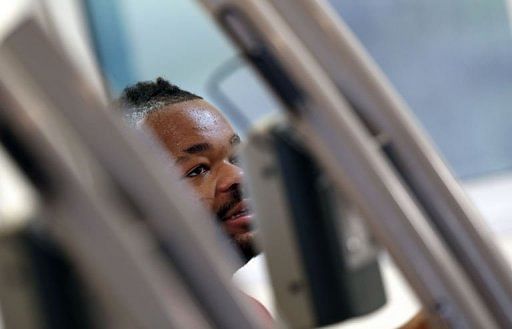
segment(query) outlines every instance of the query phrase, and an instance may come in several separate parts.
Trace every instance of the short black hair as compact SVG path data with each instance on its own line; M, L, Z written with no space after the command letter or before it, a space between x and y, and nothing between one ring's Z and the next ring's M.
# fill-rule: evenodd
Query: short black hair
M197 99L202 99L202 97L182 89L159 76L155 81L147 81L139 82L134 85L126 87L116 102L116 106L121 110L130 124L134 124L144 118L150 113L169 105Z

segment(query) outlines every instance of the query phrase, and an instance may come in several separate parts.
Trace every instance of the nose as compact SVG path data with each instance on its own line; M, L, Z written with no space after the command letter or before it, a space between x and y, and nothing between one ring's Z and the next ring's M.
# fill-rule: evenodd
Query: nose
M219 170L219 174L217 182L217 193L221 193L230 192L236 189L240 188L243 178L243 170L238 166L228 162L222 164L222 166Z

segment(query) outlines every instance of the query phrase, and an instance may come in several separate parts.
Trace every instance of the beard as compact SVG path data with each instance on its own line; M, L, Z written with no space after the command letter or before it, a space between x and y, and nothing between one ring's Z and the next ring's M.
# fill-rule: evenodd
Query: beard
M245 264L252 258L258 254L258 252L254 244L254 233L251 229L246 232L235 234L231 234L227 232L229 236L231 241L239 252ZM242 191L238 187L233 189L230 195L230 200L221 205L215 213L219 223L223 224L225 220L225 217L231 209L239 204L244 198Z
M254 239L254 232L247 232L233 239L235 243L241 254L244 264L246 263L258 254L260 252L255 248Z

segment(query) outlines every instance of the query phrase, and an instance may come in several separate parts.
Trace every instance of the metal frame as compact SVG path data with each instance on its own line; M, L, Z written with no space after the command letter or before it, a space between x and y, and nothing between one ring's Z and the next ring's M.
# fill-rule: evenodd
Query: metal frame
M260 328L259 321L230 282L230 276L235 267L234 257L230 258L230 250L220 245L214 223L203 210L192 203L186 187L179 183L176 177L144 151L144 146L129 134L119 118L108 112L97 96L76 72L65 57L47 38L32 20L28 19L21 22L0 45L0 96L2 100L0 120L9 129L22 150L33 158L30 168L24 168L41 195L47 217L42 223L71 257L112 313L123 318L122 324L138 328Z
M485 302L503 325L512 326L512 285L510 268L494 244L488 228L424 133L411 115L407 106L344 23L336 17L334 9L325 1L285 1L271 1L305 44L310 52L319 62L357 113L375 132L383 142L381 146L427 215L433 226L440 235L463 268Z
M368 58L348 30L324 1L250 0L201 0L203 4L266 80L288 110L290 119L303 134L304 140L334 180L357 206L380 241L389 251L419 296L426 311L436 325L454 328L510 328L510 316L503 311L510 310L510 272L455 181L413 121L406 114L406 107Z

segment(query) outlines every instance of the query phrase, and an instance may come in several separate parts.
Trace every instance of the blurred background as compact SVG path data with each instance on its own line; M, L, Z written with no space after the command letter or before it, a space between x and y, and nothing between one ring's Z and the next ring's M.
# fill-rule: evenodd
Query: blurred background
M411 108L419 123L426 131L506 249L510 251L509 242L512 231L512 203L510 199L512 188L512 39L509 2L502 0L416 0L330 0L333 6L345 20ZM0 22L23 7L32 6L45 26L70 53L76 65L105 98L107 102L119 95L124 87L142 80L152 80L160 75L181 87L204 97L226 112L240 129L244 128L236 113L240 112L253 123L278 110L278 105L252 70L238 58L237 52L196 1L170 0L65 0L17 0L0 8ZM0 151L0 222L23 213L31 194L22 188L11 165L2 156ZM389 285L406 299L414 299L393 273ZM241 282L263 282L265 275L255 271L251 278L239 278ZM268 292L261 293L264 299L269 299ZM411 315L417 306L412 305Z

